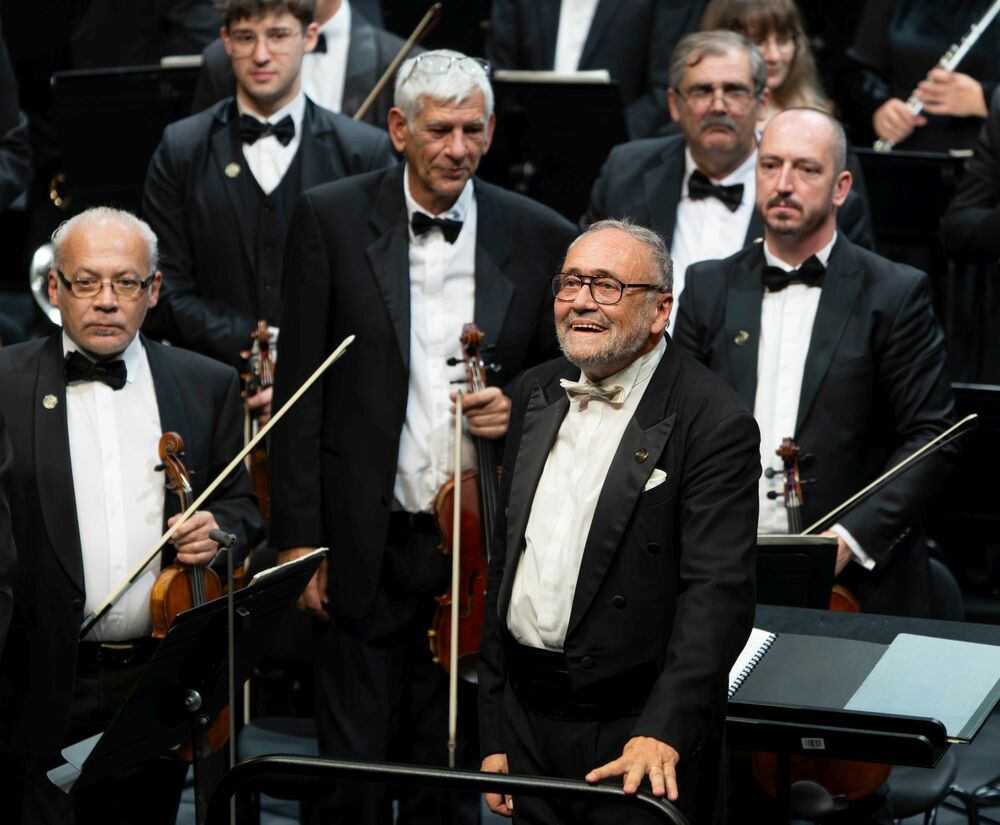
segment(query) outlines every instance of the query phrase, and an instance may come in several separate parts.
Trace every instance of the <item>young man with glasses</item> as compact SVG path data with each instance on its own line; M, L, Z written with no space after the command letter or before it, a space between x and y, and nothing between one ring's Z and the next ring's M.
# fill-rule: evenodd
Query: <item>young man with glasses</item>
M312 100L324 108L353 117L404 44L400 37L372 24L377 22L364 7L377 5L377 0L371 0L367 3L347 0L316 0L314 21L318 27L316 48L304 55L302 70L303 89ZM203 61L192 103L192 112L198 112L233 94L236 87L232 66L221 39L206 46L202 54ZM388 112L392 105L392 86L388 83L361 119L367 123L385 130ZM423 51L417 45L412 54Z
M240 449L240 382L234 370L204 357L149 341L137 334L147 310L158 301L161 286L156 239L148 225L126 212L100 207L83 212L61 225L53 235L55 263L49 274L49 298L61 313L62 329L47 338L0 349L0 415L6 422L15 454L10 489L14 539L20 551L14 589L14 617L0 664L0 795L5 800L7 821L36 825L138 822L173 823L187 766L173 756L155 757L122 771L119 776L67 795L48 780L45 772L61 763L60 749L105 730L137 681L154 650L149 595L162 564L207 565L219 548L209 534L216 527L236 535L242 549L262 538L262 521L245 471L241 468L175 533L162 558L138 579L84 640L79 640L81 621L124 581L177 516L176 497L165 492L157 447L163 432L180 433L196 496Z
M754 420L734 392L669 341L665 332L672 304L671 261L663 240L653 231L624 221L602 221L590 227L571 247L553 284L556 329L564 357L526 372L514 400L505 449L495 549L491 559L479 668L482 769L490 772L531 773L597 781L619 777L627 794L648 778L653 793L674 800L693 824L721 823L726 783L721 779L728 672L745 641L752 621L759 436ZM526 823L589 825L647 823L649 815L619 806L486 794L490 809Z
M388 132L406 164L315 188L302 195L290 228L285 273L285 325L296 332L284 340L275 398L286 399L348 333L358 336L348 354L292 412L286 426L275 431L271 447L272 542L287 559L319 545L331 546L331 556L302 599L302 606L329 623L317 665L318 720L322 753L339 757L446 765L447 758L446 672L431 660L426 636L438 596L448 587L448 565L432 515L436 494L454 467L452 393L466 378L460 341L463 325L474 320L494 348L487 359L501 366L485 390L464 395L466 467L476 464L470 436L494 440L505 433L510 400L502 389L527 366L555 352L548 282L573 234L572 225L546 207L473 178L494 129L493 93L482 62L443 49L407 60L398 71ZM339 787L327 817L334 822L370 823L390 821L390 801L384 791ZM446 798L421 791L400 799L401 822L450 822ZM474 705L460 714L462 734L472 736L459 763L476 764ZM476 818L476 799L460 821Z
M150 332L238 367L260 318L277 328L281 317L281 267L286 229L298 194L312 186L394 163L391 145L382 131L319 107L301 92L302 57L317 43L312 0L224 0L222 37L236 77L236 94L206 111L169 125L150 164L142 209L159 238L162 250L163 294L160 308L153 314ZM267 414L269 389L251 404Z
M764 229L754 204L757 122L769 99L766 65L757 48L735 32L719 30L688 35L680 41L670 60L668 97L671 113L682 133L624 144L612 150L592 190L589 208L581 224L611 217L629 217L658 231L670 242L675 274L674 293L678 300L685 286L687 267L695 262L727 257L759 237ZM871 246L871 232L863 202L853 193L837 217L845 234L863 246Z

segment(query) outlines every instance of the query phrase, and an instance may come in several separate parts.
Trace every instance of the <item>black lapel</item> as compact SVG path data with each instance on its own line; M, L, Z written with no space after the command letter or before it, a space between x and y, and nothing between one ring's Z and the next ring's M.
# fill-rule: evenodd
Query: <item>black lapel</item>
M65 382L63 367L62 333L56 331L44 345L38 359L31 414L34 420L34 455L40 507L46 531L57 559L81 594L85 592L85 586L69 445ZM34 548L19 548L25 553Z
M511 596L514 577L524 545L524 535L536 488L561 424L569 408L568 399L557 383L560 377L577 377L580 370L567 363L564 374L554 377L551 392L554 400L549 401L541 385L537 382L532 389L524 419L514 474L511 478L507 512L507 545L505 549L505 569L498 600L498 617L505 623Z
M254 223L252 203L244 194L246 186L253 187L252 174L244 156L238 149L240 144L233 134L237 112L235 97L216 112L211 139L211 149L218 186L225 192L233 212L234 219L250 271L255 260L252 233ZM256 276L250 279L256 295Z
M507 229L506 217L487 188L478 181L474 181L477 213L475 261L475 301L474 320L488 343L496 344L500 338L510 302L514 292L514 286L503 270L510 256L509 246L510 234Z
M679 354L675 345L669 345L620 441L598 499L583 555L567 631L567 638L583 617L597 592L616 553L643 488L660 458L676 419L676 413L666 414L666 408L679 368Z
M559 20L561 0L536 0L535 6L537 13L537 41L543 51L541 68L551 70L554 66L555 52Z
M302 127L302 136L299 147L301 180L300 187L302 191L331 180L339 179L346 176L340 153L334 149L333 131L332 124L318 113L316 104L307 98Z
M757 239L762 239L764 234L764 223L755 205L752 210L747 232L744 241L744 247L759 240Z
M579 62L579 69L588 68L589 61L598 55L598 48L600 40L612 24L612 19L618 7L618 0L599 0L598 4L593 17ZM602 68L600 65L594 68Z
M801 388L799 407L795 431L797 436L812 405L832 359L858 296L864 273L855 256L850 242L840 235L830 255L808 350Z
M383 297L384 303L393 325L403 362L408 370L410 335L410 296L408 248L409 238L403 184L404 164L400 164L386 172L381 181L370 220L378 236L367 248L367 256Z
M376 73L378 61L375 29L352 7L350 38L341 107L341 112L352 117L357 111L379 79Z
M661 155L659 164L645 173L643 177L643 202L649 205L649 217L651 226L663 236L669 248L672 242L672 234L675 227L677 209L681 196L685 167L684 156L685 144L683 140L676 140L670 142ZM644 216L632 216L641 221Z
M754 406L757 378L757 368L762 298L761 273L763 265L763 251L761 245L757 245L749 253L741 254L735 264L726 297L725 319L721 345L726 348L730 384L752 411Z
M148 363L153 381L162 433L173 432L178 433L185 442L185 452L181 459L189 471L200 472L209 472L208 457L195 455L191 452L195 447L190 428L190 418L182 401L180 383L183 379L176 372L165 356L162 346L143 338ZM180 512L179 502L176 495L165 490L163 531L167 530L166 521L171 515ZM192 478L192 486L203 490L210 479L203 479Z

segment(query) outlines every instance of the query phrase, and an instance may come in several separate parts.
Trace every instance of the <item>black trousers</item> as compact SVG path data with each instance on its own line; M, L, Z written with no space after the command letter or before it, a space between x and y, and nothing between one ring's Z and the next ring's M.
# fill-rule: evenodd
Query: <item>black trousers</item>
M114 777L66 794L48 780L46 772L64 761L59 758L44 759L16 757L8 754L0 758L0 795L6 805L12 805L16 813L5 810L3 821L33 825L174 825L181 792L188 767L187 763L168 755L149 759ZM71 721L65 742L74 743L106 729L128 696L145 667L145 662L108 666L97 661L81 662L74 685Z
M438 537L428 525L391 530L375 603L369 614L361 620L334 619L318 644L316 673L317 719L321 753L330 758L414 764L441 767L448 765L448 680L446 670L432 661L427 634L436 606L433 596L442 592L449 579L448 559L437 549ZM458 823L473 825L479 821L480 804L478 794L459 795L437 791L341 782L310 819L328 825L391 825L393 821L392 800L398 801L398 825L448 825ZM457 767L474 769L479 767L475 685L459 680Z
M581 779L591 770L619 757L625 744L631 737L637 717L633 715L603 718L598 720L558 718L522 703L508 681L503 699L505 730L504 742L510 773ZM514 795L513 818L515 825L650 825L660 821L645 811L621 804L586 802ZM723 821L726 779L719 731L719 740L703 744L696 759L678 765L679 800L675 803L693 825L710 825ZM604 780L620 786L622 778ZM649 792L648 779L641 785Z

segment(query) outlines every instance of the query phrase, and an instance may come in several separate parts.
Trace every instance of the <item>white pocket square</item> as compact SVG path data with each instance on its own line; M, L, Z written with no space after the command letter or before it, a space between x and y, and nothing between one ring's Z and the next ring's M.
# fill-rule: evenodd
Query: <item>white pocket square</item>
M654 468L651 475L647 481L643 489L644 493L656 487L661 484L666 480L667 476L666 472L658 468Z

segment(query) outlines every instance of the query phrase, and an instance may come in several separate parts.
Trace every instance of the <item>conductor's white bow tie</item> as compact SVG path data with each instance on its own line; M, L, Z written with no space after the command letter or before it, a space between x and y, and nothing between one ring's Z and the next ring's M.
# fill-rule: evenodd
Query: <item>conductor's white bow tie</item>
M619 385L604 386L592 384L588 381L579 381L575 382L568 379L560 379L560 386L565 390L570 401L585 398L596 398L614 404L619 404L624 401L625 389Z

